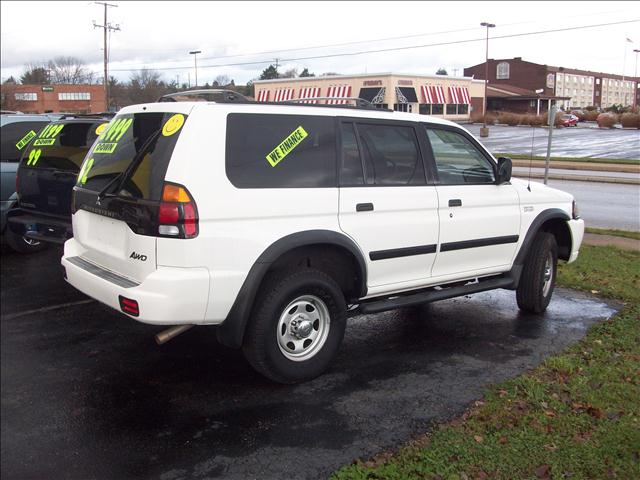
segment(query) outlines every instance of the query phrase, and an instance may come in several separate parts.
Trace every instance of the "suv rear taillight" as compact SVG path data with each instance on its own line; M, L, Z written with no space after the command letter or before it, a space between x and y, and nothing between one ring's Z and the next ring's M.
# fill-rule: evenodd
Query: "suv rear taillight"
M158 215L158 233L160 236L176 238L193 238L197 236L199 231L198 222L198 214L196 205L186 188L181 185L165 182L163 189L162 200L159 206Z

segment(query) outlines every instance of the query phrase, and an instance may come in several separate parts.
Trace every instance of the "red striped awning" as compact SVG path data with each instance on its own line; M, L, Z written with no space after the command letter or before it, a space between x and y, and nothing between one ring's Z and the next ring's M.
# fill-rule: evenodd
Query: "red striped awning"
M282 88L280 89L276 89L274 97L274 102L279 102L288 101L293 99L294 92L294 88Z
M260 102L267 102L269 101L270 91L268 90L260 90L257 95L257 101Z
M327 93L327 97L350 97L351 93L351 86L347 85L341 85L337 86L330 86ZM349 102L346 100L333 100L330 99L325 103L330 104L345 104Z
M320 87L304 87L300 89L299 95L298 99L311 99L315 98L320 97L321 89ZM319 101L315 100L308 100L299 103L306 103L315 104Z
M467 87L460 87L450 86L449 89L449 95L451 99L450 103L455 104L470 104L470 99Z
M426 104L442 104L446 103L445 100L444 88L441 86L426 85L421 87L423 97Z

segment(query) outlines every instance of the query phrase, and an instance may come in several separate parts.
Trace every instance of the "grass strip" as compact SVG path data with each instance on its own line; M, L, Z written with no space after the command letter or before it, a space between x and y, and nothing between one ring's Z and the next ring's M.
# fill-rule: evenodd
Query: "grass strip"
M588 227L584 230L588 233L602 235L607 235L616 236L638 240L640 240L640 232L611 229Z
M606 247L582 246L579 261L559 268L558 283L564 286L598 293L603 296L624 301L626 306L620 314L591 328L586 337L561 354L549 358L537 368L519 377L488 389L484 397L461 417L410 443L396 452L384 453L368 461L359 461L334 473L332 479L434 479L466 480L471 479L640 478L640 253Z

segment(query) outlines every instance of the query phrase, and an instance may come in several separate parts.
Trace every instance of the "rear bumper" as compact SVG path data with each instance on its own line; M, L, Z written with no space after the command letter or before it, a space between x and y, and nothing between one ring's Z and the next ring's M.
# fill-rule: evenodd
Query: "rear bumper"
M82 260L83 249L77 241L70 239L65 244L64 253L61 262L65 270L66 280L76 288L87 295L140 322L160 325L203 324L208 301L210 280L209 270L205 268L189 268L159 267L140 283L122 277L101 267ZM134 317L121 311L119 300L119 296L138 301L140 316Z
M16 234L41 241L63 244L68 239L72 237L72 225L70 216L67 218L42 214L18 208L13 208L7 214L8 227Z

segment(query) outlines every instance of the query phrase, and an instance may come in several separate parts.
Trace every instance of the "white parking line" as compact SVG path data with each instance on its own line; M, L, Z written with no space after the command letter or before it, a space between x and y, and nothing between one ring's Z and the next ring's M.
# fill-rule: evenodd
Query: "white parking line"
M40 308L2 316L2 320L9 320L28 315L35 313L39 313L68 307L86 304L91 303L96 301L92 299L83 300L74 302L70 302L52 306L44 307Z

